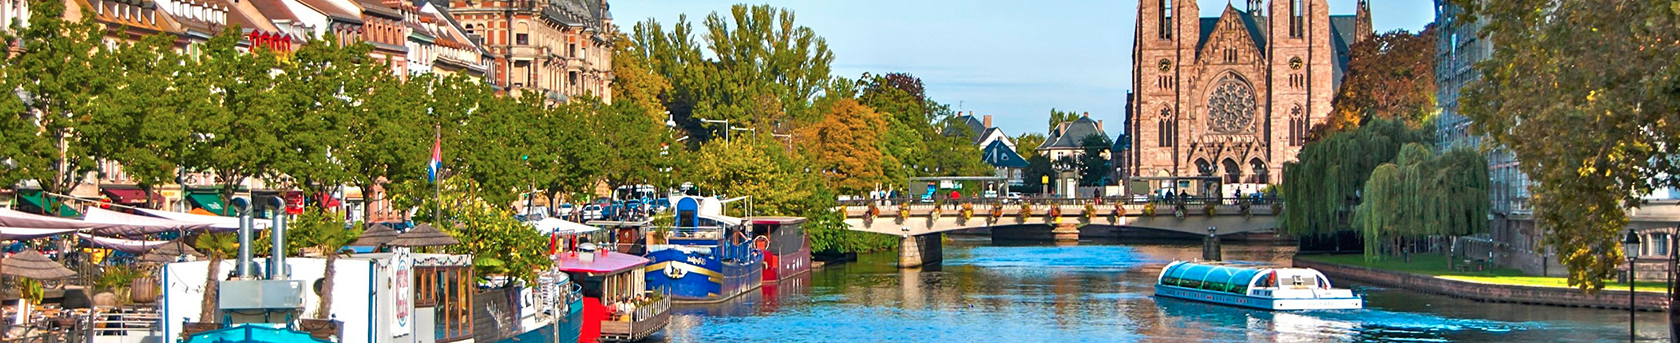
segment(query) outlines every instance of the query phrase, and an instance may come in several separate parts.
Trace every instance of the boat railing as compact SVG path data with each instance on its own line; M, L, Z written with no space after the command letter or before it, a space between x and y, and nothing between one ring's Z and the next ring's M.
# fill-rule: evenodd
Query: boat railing
M162 332L159 326L162 317L156 312L134 312L120 311L118 312L95 312L93 322L93 335L96 339L100 337L123 336L136 337L161 336Z
M708 238L713 239L722 238L724 233L724 227L710 226L708 227L675 227L671 228L672 236L679 238Z
M660 300L638 307L634 311L631 321L639 322L654 318L668 311L671 304L671 298L668 296L663 296Z

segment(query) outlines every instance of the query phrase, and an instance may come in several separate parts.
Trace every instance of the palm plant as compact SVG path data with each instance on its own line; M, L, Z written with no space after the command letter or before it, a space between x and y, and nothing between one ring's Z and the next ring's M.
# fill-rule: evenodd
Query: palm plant
M237 238L233 233L205 233L198 236L194 244L195 249L206 255L208 261L207 276L204 295L201 305L200 323L214 323L219 321L217 302L219 294L219 279L221 262L237 253L239 246Z
M311 208L297 217L292 226L292 238L301 246L313 248L324 254L325 264L319 293L320 302L315 319L330 319L334 281L336 274L335 263L343 249L359 237L362 230L348 228L343 223L319 208Z

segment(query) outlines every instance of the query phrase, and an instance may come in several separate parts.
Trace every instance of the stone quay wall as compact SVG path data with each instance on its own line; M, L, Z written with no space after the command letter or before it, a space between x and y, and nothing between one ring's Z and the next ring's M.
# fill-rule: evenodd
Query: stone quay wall
M1629 295L1627 290L1606 289L1590 294L1574 288L1490 284L1441 278L1432 276L1313 261L1296 256L1291 260L1295 267L1316 269L1331 278L1333 282L1354 282L1384 287L1396 288L1468 299L1479 301L1609 309L1627 309L1629 305ZM1642 311L1664 311L1668 305L1667 296L1661 288L1653 291L1640 291L1635 294L1635 307Z

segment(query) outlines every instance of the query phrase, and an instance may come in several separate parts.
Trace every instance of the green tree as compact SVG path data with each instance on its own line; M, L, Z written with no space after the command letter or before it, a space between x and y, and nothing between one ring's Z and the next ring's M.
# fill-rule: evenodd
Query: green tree
M1024 133L1019 135L1015 138L1016 152L1024 158L1030 158L1038 155L1037 148L1045 142L1046 138L1043 134L1035 133Z
M281 66L275 55L268 50L258 49L251 53L240 52L238 45L242 36L237 29L230 28L202 45L202 54L196 59L187 59L175 90L183 97L191 100L181 107L183 114L192 119L187 123L193 134L186 147L182 166L189 171L214 172L224 201L230 201L236 187L250 178L272 175L277 171L286 153L282 133L287 127L287 101L276 93L274 71Z
M1365 186L1372 172L1381 164L1393 162L1403 144L1410 143L1426 143L1432 140L1430 131L1411 127L1396 120L1376 119L1355 130L1335 133L1322 140L1311 142L1297 155L1298 162L1286 163L1281 188L1285 203L1281 219L1286 232L1299 236L1321 236L1347 230L1353 211L1359 204L1359 193Z
M1047 185L1043 180L1047 177L1052 180L1058 177L1053 162L1045 155L1034 155L1031 157L1027 158L1028 165L1022 172L1027 193L1042 193Z
M108 100L109 105L100 107L88 118L90 125L82 126L79 138L88 146L90 155L119 162L125 174L149 192L154 186L175 182L178 167L191 132L186 124L189 119L178 110L185 101L175 91L175 75L181 72L181 56L172 51L175 36L167 35L146 36L138 42L118 44L113 56L115 64L110 72L122 76L121 86L107 88L99 97Z
M647 111L635 103L625 102L616 102L610 105L598 104L589 109L594 113L592 127L598 128L593 139L600 145L601 153L597 163L604 182L613 189L623 186L657 181L665 177L664 169L671 166L669 155L660 155L668 143L669 131L660 121L646 115ZM749 138L736 137L735 143L756 144Z
M1081 117L1081 114L1076 111L1062 111L1052 108L1050 111L1048 122L1048 130L1052 131L1056 130L1059 125L1063 123L1075 121Z
M541 117L535 119L530 129L534 131L531 141L530 167L534 169L533 177L538 190L544 191L552 201L565 194L590 192L601 177L601 168L606 166L601 159L604 152L603 145L598 143L593 127L581 124L590 122L588 109L594 105L575 102L548 107L539 112ZM622 96L618 102L632 102Z
M1363 201L1355 210L1352 224L1359 231L1365 242L1364 248L1367 259L1377 259L1385 249L1392 255L1402 255L1405 251L1404 243L1408 240L1431 236L1458 236L1488 231L1489 223L1486 219L1489 212L1486 163L1479 153L1465 149L1457 149L1436 156L1425 144L1409 143L1403 146L1392 163L1386 163L1373 170L1360 195Z
M475 271L480 277L504 276L510 279L508 284L529 283L537 281L537 271L546 269L553 263L546 255L548 240L536 231L515 219L512 212L502 203L488 201L480 196L483 192L472 179L458 176L441 181L441 198L435 197L426 198L422 205L428 208L441 204L443 217L440 221L426 213L417 217L421 220L428 220L462 243L446 248L452 253L473 255Z
M1617 246L1628 221L1625 209L1641 206L1641 197L1660 187L1680 187L1680 161L1675 158L1680 142L1680 121L1673 120L1680 106L1680 45L1672 44L1680 26L1680 8L1671 1L1622 0L1615 1L1548 0L1544 1L1456 0L1487 24L1479 35L1492 42L1491 57L1475 66L1482 77L1464 90L1460 110L1472 120L1474 133L1485 135L1515 153L1521 171L1531 178L1532 204L1538 227L1546 229L1544 241L1569 269L1569 284L1588 290L1597 290L1624 260Z
M418 111L425 110L416 100L428 98L425 88L431 79L420 76L415 82L399 83L385 62L368 56L373 46L363 43L350 44L307 44L293 54L282 75L275 81L283 112L274 120L286 130L277 138L284 145L275 168L287 183L313 193L344 184L351 184L370 191L380 178L414 178L428 154L422 123L426 122ZM366 211L364 221L370 220L374 211Z
M1081 139L1082 154L1076 160L1075 166L1078 171L1080 186L1105 186L1112 171L1109 162L1108 153L1113 144L1104 134L1091 134Z
M64 21L65 3L61 2L30 3L30 22L18 31L15 46L21 50L6 59L5 85L14 92L0 98L0 108L12 113L0 122L0 161L7 161L1 180L8 185L21 180L37 180L46 192L66 193L95 169L95 158L90 151L90 146L79 141L78 135L86 131L108 131L92 126L109 122L93 122L92 116L116 105L98 97L120 87L122 77L113 71L115 53L103 41L105 28L88 16L79 21ZM47 204L48 212L60 207Z

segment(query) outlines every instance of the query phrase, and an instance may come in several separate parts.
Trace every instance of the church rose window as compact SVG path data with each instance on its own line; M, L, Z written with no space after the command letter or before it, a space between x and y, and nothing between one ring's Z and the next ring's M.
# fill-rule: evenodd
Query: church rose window
M1220 133L1239 133L1250 129L1254 121L1254 114L1257 107L1255 97L1252 88L1244 82L1230 74L1226 74L1216 85L1214 91L1210 94L1208 106L1211 130Z

